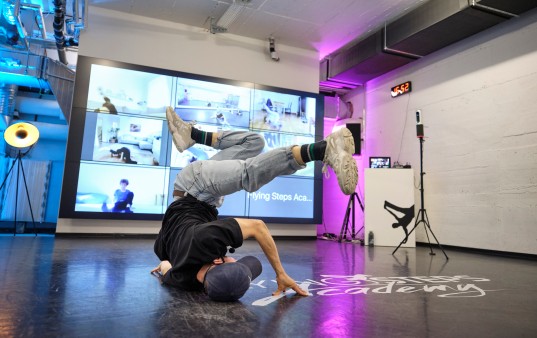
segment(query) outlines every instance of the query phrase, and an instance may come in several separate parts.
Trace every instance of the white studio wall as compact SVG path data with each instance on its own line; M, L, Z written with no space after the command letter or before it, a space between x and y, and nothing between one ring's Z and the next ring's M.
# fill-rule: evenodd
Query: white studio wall
M415 111L420 108L425 129L424 166L425 207L433 230L441 244L482 249L533 254L537 253L537 115L535 111L535 93L537 89L537 11L532 11L526 15L497 26L367 83L366 98L364 161L370 156L385 155L403 164L409 161L414 169L415 200L419 209L419 144L416 134ZM412 93L395 98L390 97L390 88L406 81L412 81ZM416 241L427 242L422 225L417 228Z
M280 56L280 62L276 63L272 61L266 50L266 41L246 38L230 34L212 34L200 28L151 19L134 15L105 10L97 7L90 7L89 28L81 33L79 55L90 56L136 64L223 78L233 80L246 81L273 86L318 93L319 57L316 51L301 49L278 44L278 52Z

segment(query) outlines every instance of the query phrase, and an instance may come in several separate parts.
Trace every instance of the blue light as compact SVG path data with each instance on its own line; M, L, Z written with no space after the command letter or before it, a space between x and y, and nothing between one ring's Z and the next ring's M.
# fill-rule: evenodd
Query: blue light
M14 25L16 24L16 19L14 15L14 4L7 4L3 7L2 12L2 14L9 24Z
M20 68L21 66L21 62L19 59L15 59L10 57L5 57L0 59L0 65L1 67L10 68Z

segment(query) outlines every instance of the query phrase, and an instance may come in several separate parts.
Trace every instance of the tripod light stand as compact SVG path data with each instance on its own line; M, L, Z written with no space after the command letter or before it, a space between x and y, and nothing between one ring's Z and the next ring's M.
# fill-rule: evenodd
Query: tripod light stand
M13 234L16 235L17 217L18 200L19 180L21 172L22 176L27 198L31 216L35 235L37 235L35 222L32 209L25 175L22 160L23 157L28 153L39 138L39 131L35 126L29 123L16 123L7 128L4 133L4 138L7 143L18 150L17 155L6 175L5 179L0 187L1 191L10 175L13 171L13 169L17 164L17 172L15 197L14 228ZM24 152L21 151L25 148L30 148Z
M429 230L436 242L442 251L447 260L449 258L433 232L430 225L424 204L424 187L423 178L425 174L423 171L423 142L424 134L423 125L421 122L421 111L416 111L417 119L417 136L420 142L420 199L421 203L420 205L420 209L417 215L414 227L412 229L405 237L397 247L392 253L392 256L397 251L402 244L406 243L408 237L417 227L421 223L423 222L425 231L428 241L430 249L430 255L435 255L432 248L428 232Z
M352 226L350 236L352 238L351 241L355 239L356 235L365 227L363 225L359 230L355 232L355 198L359 202L362 212L364 211L364 207L357 193L355 192L350 195L349 200L341 230L340 229L340 234L338 238L338 242L341 242L344 237L346 239L351 212L352 214ZM363 241L362 242L363 245Z

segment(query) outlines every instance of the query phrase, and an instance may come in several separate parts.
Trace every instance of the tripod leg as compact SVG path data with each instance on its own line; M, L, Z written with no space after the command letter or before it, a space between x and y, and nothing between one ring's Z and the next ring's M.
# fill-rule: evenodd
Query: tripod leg
M349 199L348 205L346 211L343 222L342 227L340 231L340 235L338 239L338 242L341 242L343 238L343 234L345 234L345 239L348 230L348 226L350 211L351 203L351 199Z
M424 219L423 223L424 221L425 226L424 228L425 232L429 245L430 249L430 253L428 254L432 255L435 255L434 250L433 252L432 246L428 232L427 227L428 229L428 225L426 221Z
M361 208L362 212L364 211L364 207L362 202L359 197L357 193L354 193L356 197L356 198L358 201Z
M19 181L20 171L20 160L17 156L17 160L15 161L19 161L17 169L16 189L15 204L14 223L14 227L13 233L14 237L16 234L17 220L18 200Z
M436 242L442 251L447 260L449 260L449 258L445 252L443 248L436 237L434 233L430 227L430 225L426 211L427 210L424 210L425 220L424 222L426 226L429 230L433 236Z
M31 204L31 202L28 190L27 183L25 176L24 169L22 163L22 159L19 158L20 164L20 168L22 172L24 184L26 192L28 203L31 215L34 231L34 233L37 237L37 233L35 221Z
M364 207L362 201L360 199L359 195L355 192L354 194L359 204L363 214L364 211ZM355 233L356 235L362 231L364 229L365 225L365 219L364 222L361 228ZM364 245L365 237L365 233L364 236L364 240L361 240L362 245ZM353 211L354 213L354 210Z
M400 248L402 244L404 244L406 237L405 240L404 238L392 253L392 255L395 254L396 251ZM409 233L408 235L409 237L411 233L417 228L418 224L418 222L412 229Z
M432 246L429 235L427 230L427 226L424 227L424 228L426 235L429 245L430 249L430 253L428 254L432 255L435 255L434 250L433 252Z
M4 180L1 186L0 185L0 189L1 191L7 181L8 178L12 171L14 166L15 166L16 162L16 159L12 164L6 175Z
M10 174L12 173L14 167L17 162L18 161L14 160L9 170L8 171L2 184L0 187L0 190L4 187ZM14 237L16 233L16 221L15 221L15 225L13 235L14 233ZM15 206L15 218L16 220L16 212L17 208ZM17 183L17 191L18 189L18 181Z
M406 243L406 241L408 238L417 227L418 226L420 222L424 222L424 221L419 219L420 213L422 213L421 209L418 213L415 224L411 231L409 232L392 253L392 255L400 248L402 244Z
M345 214L342 226L339 237L338 242L341 242L344 236L346 240L346 238L348 230L349 217L350 213L350 209L347 209L346 213Z
M353 193L351 197L351 202L352 200L351 207L352 209L348 211L351 212L352 212L352 224L351 237L353 241L355 238L356 233L355 232L355 211L354 213L355 207L355 202L354 198L356 194L357 193Z

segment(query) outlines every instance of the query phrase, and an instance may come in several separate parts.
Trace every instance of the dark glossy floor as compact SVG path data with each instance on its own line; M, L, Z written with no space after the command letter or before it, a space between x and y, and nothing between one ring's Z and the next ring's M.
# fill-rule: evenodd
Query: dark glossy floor
M47 236L4 236L0 238L0 337L284 337L537 337L537 264L535 260L519 259L448 250L449 261L438 251L436 256L429 255L429 248L400 249L392 256L393 248L381 247L368 248L355 244L316 240L277 240L282 260L289 274L309 289L311 297L287 296L278 299L270 296L275 287L274 275L266 259L262 259L264 271L239 303L217 303L210 301L201 293L189 293L164 287L148 271L158 263L152 251L153 240L130 238L70 238ZM238 257L248 254L263 257L255 241L248 241L234 255Z

